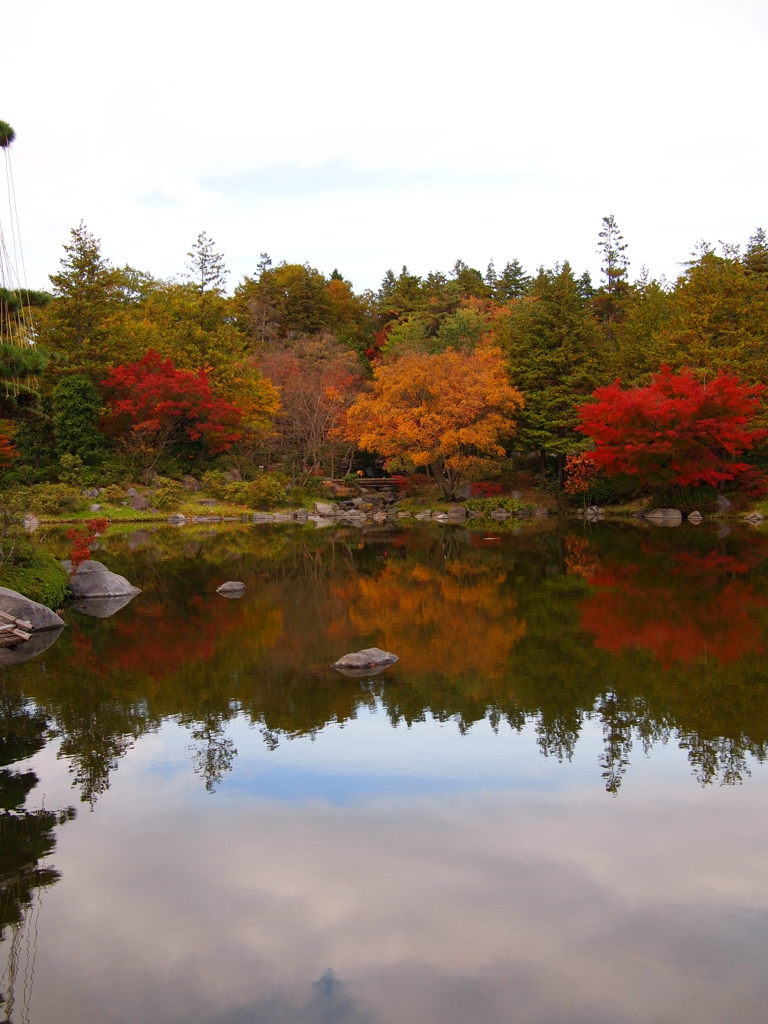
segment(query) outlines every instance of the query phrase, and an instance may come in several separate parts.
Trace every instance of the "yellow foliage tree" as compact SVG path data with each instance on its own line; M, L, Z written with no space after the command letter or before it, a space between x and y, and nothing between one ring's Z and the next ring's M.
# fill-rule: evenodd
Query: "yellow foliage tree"
M378 453L386 458L389 468L412 470L417 467L425 467L447 498L454 497L463 476L483 472L491 462L505 456L504 441L515 433L514 417L523 407L521 393L509 384L501 352L498 348L479 347L472 353L449 350L441 354L407 352L400 359L376 368L372 390L360 396L349 410L345 429L347 436L365 450Z

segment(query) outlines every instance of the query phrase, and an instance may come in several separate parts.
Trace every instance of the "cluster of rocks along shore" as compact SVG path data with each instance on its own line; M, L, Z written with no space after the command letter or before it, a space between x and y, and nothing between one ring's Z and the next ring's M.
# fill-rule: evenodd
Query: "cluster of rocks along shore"
M693 525L697 525L703 522L705 517L696 509L685 515L680 509L660 507L634 512L632 518L643 520L658 526L673 527L681 525L684 519ZM577 515L582 516L592 522L598 521L604 518L604 510L597 505L578 510ZM744 517L743 521L756 526L764 522L766 517L762 513L754 512ZM732 509L732 502L728 499L721 495L718 499L717 513L722 514Z
M402 509L401 503L395 495L378 494L334 502L315 502L313 510L302 509L294 510L288 509L272 512L257 512L234 516L204 515L189 517L179 514L168 517L170 523L180 525L187 523L208 523L234 521L249 521L260 523L312 522L317 526L325 526L337 523L360 524L389 521L396 522L411 518L421 521L428 520L443 522L461 523L469 519L483 518L484 513L476 511L467 511L462 504L453 505L447 510L425 510L415 513ZM491 512L491 518L499 521L515 517L545 517L550 514L547 508L527 509L511 512L501 508Z

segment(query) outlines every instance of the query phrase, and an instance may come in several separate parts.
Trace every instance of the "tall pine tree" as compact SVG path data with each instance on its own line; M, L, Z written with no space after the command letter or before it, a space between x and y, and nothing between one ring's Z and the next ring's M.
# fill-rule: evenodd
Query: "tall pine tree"
M508 357L511 383L523 393L525 405L519 418L515 444L527 451L539 451L543 466L546 455L557 455L559 479L562 483L564 456L583 449L584 438L574 430L578 422L576 407L605 379L601 356L602 340L599 326L589 306L582 297L569 263L548 271L541 271L532 285L530 295L510 307L510 314L499 321L498 335Z

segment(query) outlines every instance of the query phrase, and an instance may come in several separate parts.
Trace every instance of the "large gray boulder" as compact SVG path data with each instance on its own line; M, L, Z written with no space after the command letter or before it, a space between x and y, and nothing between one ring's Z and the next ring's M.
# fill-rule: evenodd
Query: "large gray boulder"
M395 655L377 648L372 648L345 655L331 666L345 675L356 677L367 676L379 673L400 659Z
M94 560L87 560L80 565L70 579L69 588L75 598L82 599L134 596L142 592L134 586L126 578L109 570L104 564ZM62 564L69 574L72 570L71 562L63 560Z
M28 598L17 592L0 586L0 610L18 619L30 622L35 632L59 629L65 625L64 621L51 609Z
M314 510L316 514L322 517L333 517L336 513L336 508L331 504L320 502L315 502Z
M717 502L717 512L726 512L732 508L732 502L723 495L718 495Z

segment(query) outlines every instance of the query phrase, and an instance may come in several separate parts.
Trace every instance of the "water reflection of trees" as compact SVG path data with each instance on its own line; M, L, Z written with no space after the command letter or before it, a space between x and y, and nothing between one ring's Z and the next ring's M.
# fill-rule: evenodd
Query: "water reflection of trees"
M543 755L570 759L588 718L600 723L605 741L600 765L608 791L617 793L635 748L673 740L685 749L700 783L740 781L751 757L762 761L768 750L768 659L764 645L768 615L768 550L761 534L738 534L719 540L714 534L622 527L558 530L550 524L489 540L465 530L435 529L404 534L342 530L333 532L235 531L192 540L184 532L146 533L140 542L109 540L109 563L142 586L142 598L106 622L70 615L70 630L42 657L6 673L7 682L34 698L60 731L61 747L84 799L93 801L105 788L122 755L137 737L172 718L191 732L194 768L213 791L237 755L226 735L227 722L241 713L260 728L268 747L349 719L378 701L393 722L453 718L463 731L482 719L518 729L532 720ZM399 665L371 682L346 679L327 668L342 652L376 644L399 653ZM226 601L212 592L226 578L242 578L249 588L242 601Z
M20 983L22 988L21 1003L21 1020L28 1020L37 943L37 929L43 891L53 885L61 877L54 868L46 865L45 860L54 850L56 842L54 829L76 816L73 807L58 811L25 809L26 800L39 781L34 771L11 770L7 766L29 758L43 747L49 734L47 717L20 698L2 693L0 697L0 777L0 942L5 944L5 966L0 984L0 1001L6 1022L12 1020Z

